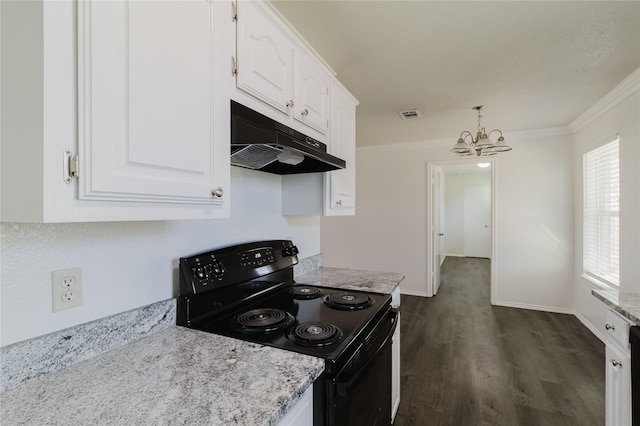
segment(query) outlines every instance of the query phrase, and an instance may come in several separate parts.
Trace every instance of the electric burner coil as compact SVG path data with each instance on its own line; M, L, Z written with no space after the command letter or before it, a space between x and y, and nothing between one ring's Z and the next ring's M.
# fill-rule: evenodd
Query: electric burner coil
M335 325L323 322L309 322L296 325L288 334L288 338L295 343L304 346L315 347L319 347L331 345L339 341L344 333Z
M232 327L240 331L255 332L269 332L285 328L294 323L295 319L290 313L279 309L267 308L259 308L246 311L235 316L231 323Z
M325 296L323 300L326 305L334 309L345 310L356 310L368 308L374 304L374 300L369 295L350 292L343 292L341 293L335 293Z
M288 292L293 296L294 299L298 299L307 300L317 298L322 296L323 294L322 290L316 287L306 286L297 286L292 289Z

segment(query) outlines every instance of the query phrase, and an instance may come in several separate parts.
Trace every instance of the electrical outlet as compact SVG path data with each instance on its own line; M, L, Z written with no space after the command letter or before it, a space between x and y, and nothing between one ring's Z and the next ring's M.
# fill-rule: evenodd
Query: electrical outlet
M79 306L82 304L82 273L81 268L73 268L69 269L54 271L51 273L52 281L52 310L54 312Z

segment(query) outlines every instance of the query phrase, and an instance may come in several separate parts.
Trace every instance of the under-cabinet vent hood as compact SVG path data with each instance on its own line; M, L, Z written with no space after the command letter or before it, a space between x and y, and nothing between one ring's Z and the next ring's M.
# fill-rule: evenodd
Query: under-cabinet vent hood
M281 175L320 172L346 168L346 161L326 153L326 145L234 101L231 101L231 164L237 166Z

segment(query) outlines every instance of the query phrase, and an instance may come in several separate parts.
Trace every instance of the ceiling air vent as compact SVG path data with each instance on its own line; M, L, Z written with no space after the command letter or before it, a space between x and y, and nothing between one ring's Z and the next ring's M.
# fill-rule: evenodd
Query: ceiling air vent
M419 110L415 109L411 110L408 110L399 112L400 117L404 120L418 119L422 117L422 116Z

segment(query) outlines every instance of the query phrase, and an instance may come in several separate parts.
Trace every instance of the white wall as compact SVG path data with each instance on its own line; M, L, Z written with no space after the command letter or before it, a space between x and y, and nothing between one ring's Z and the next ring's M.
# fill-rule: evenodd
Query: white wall
M444 239L445 243L444 252L445 255L464 256L464 217L463 213L464 199L464 186L491 186L491 176L490 171L483 173L471 173L453 174L447 173L445 168L445 208L446 224L444 232Z
M27 224L1 223L1 346L6 345L177 296L177 262L179 257L221 246L252 240L290 238L299 246L301 259L320 253L319 217L285 217L281 215L281 177L232 167L232 219L180 221L56 224ZM84 295L83 306L55 313L51 313L51 271L82 266Z
M532 132L505 136L514 149L496 157L496 269L497 303L566 312L573 307L572 274L573 218L572 179L572 136L561 132ZM358 202L355 217L321 217L321 246L326 266L346 267L406 273L406 277L401 287L403 293L426 295L426 261L427 257L426 222L426 162L450 160L455 158L449 151L451 144L433 141L422 144L402 144L370 149L359 149L357 153L358 170L357 177Z
M620 133L620 292L640 293L640 68L571 124L575 132L573 161L574 165L574 177L576 190L574 194L575 204L574 221L576 234L574 277L576 296L575 312L587 325L604 334L604 329L606 306L591 296L591 290L599 287L581 276L582 268L582 157L584 153L612 140Z

